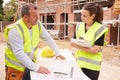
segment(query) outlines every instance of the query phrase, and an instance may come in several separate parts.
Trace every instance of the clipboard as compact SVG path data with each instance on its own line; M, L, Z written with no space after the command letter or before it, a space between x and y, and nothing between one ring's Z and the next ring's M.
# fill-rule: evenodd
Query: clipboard
M91 42L83 39L77 39L71 38L70 42L71 40L71 42L76 44L80 46L91 48L93 46L89 43Z

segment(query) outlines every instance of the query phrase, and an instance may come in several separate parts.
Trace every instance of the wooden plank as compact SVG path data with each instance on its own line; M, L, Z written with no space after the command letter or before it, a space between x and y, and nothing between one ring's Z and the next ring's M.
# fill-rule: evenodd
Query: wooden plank
M120 0L115 0L115 2L113 8L113 14L120 14Z

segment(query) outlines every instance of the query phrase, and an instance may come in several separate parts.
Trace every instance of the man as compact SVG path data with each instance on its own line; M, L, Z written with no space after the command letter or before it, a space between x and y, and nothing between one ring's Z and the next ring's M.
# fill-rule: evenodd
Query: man
M62 55L60 55L59 51L53 39L52 38L45 29L40 22L38 17L38 13L37 8L34 4L30 3L23 5L21 12L22 16L22 18L13 24L9 26L5 29L5 35L7 39L7 47L5 53L5 61L7 68L7 80L23 80L21 79L23 75L22 73L24 72L25 68L27 68L34 71L44 74L49 74L50 72L47 68L40 66L39 66L34 63L36 59L38 49L37 49L39 42L39 38L42 38L49 46L50 47L54 50L56 54L56 58L65 59Z

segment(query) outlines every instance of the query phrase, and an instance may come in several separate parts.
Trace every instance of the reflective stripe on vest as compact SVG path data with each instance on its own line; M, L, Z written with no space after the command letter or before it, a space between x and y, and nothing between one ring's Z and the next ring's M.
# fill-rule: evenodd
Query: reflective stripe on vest
M24 42L24 33L23 29L20 24L16 24L22 33L23 39ZM34 54L33 56L34 52L33 54L30 52L26 52L24 53L28 53L27 54L30 58L32 61L34 57ZM9 48L9 49L13 50L12 49L9 43L7 41L7 45ZM38 47L37 45L33 50L36 51ZM39 29L40 32L40 23L38 23Z
M93 60L83 57L80 57L80 56L76 59L79 60L84 61L90 63L98 65L101 65L101 61L97 61Z
M20 67L23 67L23 65L19 63L14 61L15 60L12 60L8 57L5 55L5 59L11 62L11 63Z
M101 63L102 57L101 59L102 56L101 51L103 50L99 50L99 52L95 55L93 55L88 52L82 51L83 50L78 50L76 54L78 66L79 65L82 69L83 67L86 68L93 70L98 70L99 72ZM80 36L81 37L82 37L87 40L92 42L91 45L94 45L94 42L101 36L105 33L106 33L106 28L102 26L102 25L97 22L95 22L91 27L88 33L87 31L85 34L85 27L84 29L85 24L83 23L80 24L78 29L78 26L76 30L77 34L76 36L78 40ZM91 35L90 31L93 31L94 34ZM96 27L97 26L99 27Z
M17 26L20 30L22 32L23 40L24 42L24 37L25 39L24 34L24 33L23 29L20 24L16 24Z
M9 43L7 41L7 46L11 51L12 49ZM24 52L27 53L27 54L29 57L31 53L29 52ZM34 49L34 51L36 51L38 47L37 45ZM31 58L32 59L33 59L32 55Z
M96 39L96 37L105 29L102 25L97 31L95 35L94 39Z
M5 59L10 62L14 65L21 67L23 67L23 65L22 64L11 59L6 55L5 54ZM39 43L34 49L33 47L33 53L29 52L25 52L29 57L32 61L34 58L34 53L38 48ZM25 38L24 33L22 26L19 24L15 24L19 29L21 31L23 38L22 36L24 42L24 36ZM7 43L8 48L12 51L12 49L9 43L9 40ZM40 29L41 24L38 22L38 28L40 33L42 31L40 30L41 28Z
M23 34L23 41L24 39L24 33L23 29L20 24L16 24L19 28L20 30ZM40 26L41 26L39 22L38 21L39 31L40 33ZM34 52L38 47L37 45L34 49Z
M97 31L94 37L95 40L96 38L96 37L106 28L102 26L97 30ZM81 25L79 24L78 23L76 29L77 27L77 31L79 27L78 25Z

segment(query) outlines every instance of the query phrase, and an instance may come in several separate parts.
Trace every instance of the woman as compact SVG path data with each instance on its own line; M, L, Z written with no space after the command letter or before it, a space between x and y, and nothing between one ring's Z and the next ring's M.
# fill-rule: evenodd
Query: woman
M100 67L102 59L101 46L105 45L104 44L104 39L108 31L108 29L103 26L102 25L103 15L103 11L101 6L96 3L89 3L85 5L84 5L81 11L81 17L82 23L81 21L78 25L77 23L76 32L76 38L78 39L82 39L80 38L84 39L84 40L89 42L89 44L93 47L84 47L71 42L72 47L76 48L78 49L76 53L76 57L78 66L79 66L84 73L92 80L98 80L99 75L100 71Z

